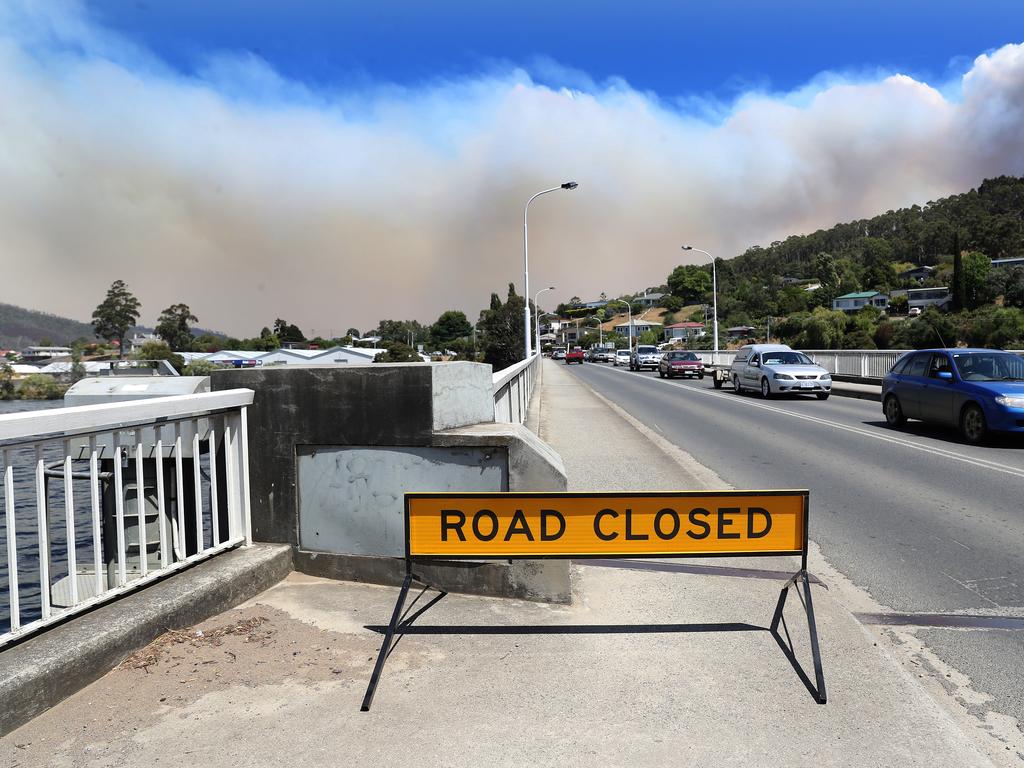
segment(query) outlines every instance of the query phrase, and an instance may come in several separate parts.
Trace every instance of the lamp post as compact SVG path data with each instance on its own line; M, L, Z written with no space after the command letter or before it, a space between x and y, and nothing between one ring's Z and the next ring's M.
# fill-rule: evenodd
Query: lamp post
M711 261L713 277L713 334L714 338L713 361L717 365L719 350L718 321L717 308L717 281L715 259L711 254L704 250L685 245L681 248L686 251L695 251L706 255Z
M552 188L543 190L535 194L527 201L524 211L524 300L526 305L524 311L524 343L525 359L529 359L532 353L531 346L531 323L529 303L528 299L530 294L529 285L528 262L528 214L530 203L539 196L562 189L569 190L577 189L578 184L574 180Z
M628 316L628 337L630 354L632 350L633 327L631 313L631 305L626 300L611 300L607 303L623 303L627 306Z
M546 291L555 289L555 285L542 289L535 294L535 300L534 305L537 310L537 314L535 319L536 335L536 348L539 353L541 350L539 322L541 315L538 303L539 299L539 295ZM527 359L529 356L529 348L527 351ZM527 305L527 311L529 311L529 307Z

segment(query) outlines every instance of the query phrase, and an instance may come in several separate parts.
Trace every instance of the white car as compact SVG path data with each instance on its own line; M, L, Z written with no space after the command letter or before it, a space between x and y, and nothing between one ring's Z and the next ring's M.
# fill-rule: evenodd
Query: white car
M620 366L628 366L630 363L630 351L627 349L620 349L615 351L615 355L613 361L613 365L617 367Z
M551 358L553 360L561 360L565 359L566 351L565 347L557 347L552 351Z
M804 353L793 350L786 345L764 344L752 344L739 349L730 370L732 384L737 394L747 390L758 391L764 399L780 393L815 394L818 399L825 400L830 396L832 381L830 373L824 368L816 364Z

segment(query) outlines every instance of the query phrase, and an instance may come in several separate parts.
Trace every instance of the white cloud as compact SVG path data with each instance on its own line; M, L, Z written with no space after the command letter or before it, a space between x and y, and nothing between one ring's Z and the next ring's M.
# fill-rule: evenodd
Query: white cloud
M0 14L0 240L6 266L0 300L86 319L112 279L125 279L143 301L145 321L179 300L190 304L203 325L250 335L279 316L320 333L373 326L382 316L432 320L445 309L458 306L474 316L492 291L522 280L522 206L531 193L569 178L581 182L578 191L547 196L531 209L531 275L535 286L560 285L554 300L639 289L661 281L682 256L678 245L688 241L728 257L756 243L968 189L989 175L1024 172L1024 46L1012 45L976 58L960 82L928 84L897 74L851 77L829 74L790 94L747 93L728 106L693 97L694 115L617 80L600 83L546 61L546 75L570 72L572 90L542 86L514 66L496 67L485 75L409 88L386 84L342 92L320 91L286 79L257 57L217 54L193 78L172 72L148 54L92 25L72 5L44 14L22 8Z

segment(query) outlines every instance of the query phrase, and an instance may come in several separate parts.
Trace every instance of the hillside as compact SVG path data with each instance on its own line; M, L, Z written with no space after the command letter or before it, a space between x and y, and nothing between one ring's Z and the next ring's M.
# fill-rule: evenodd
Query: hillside
M55 345L69 345L78 338L94 339L92 324L85 323L51 314L26 309L12 305L0 303L0 347L17 349L47 341Z

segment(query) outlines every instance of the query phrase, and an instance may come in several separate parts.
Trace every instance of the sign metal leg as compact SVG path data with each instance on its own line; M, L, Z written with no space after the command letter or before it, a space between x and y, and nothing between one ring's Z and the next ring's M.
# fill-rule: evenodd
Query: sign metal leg
M807 619L815 678L815 695L818 703L825 704L827 699L812 599L809 578L807 570L801 570L792 576L786 583L781 590L770 628L771 632L777 635L777 631L783 616L783 611L787 598L789 590L791 586L799 592L798 583L802 582L804 597L803 605Z
M392 617L385 635L360 709L364 712L369 711L385 663L391 648L393 639L397 629L402 610L408 594L413 577L411 569L407 569L406 575L400 592L398 596Z

